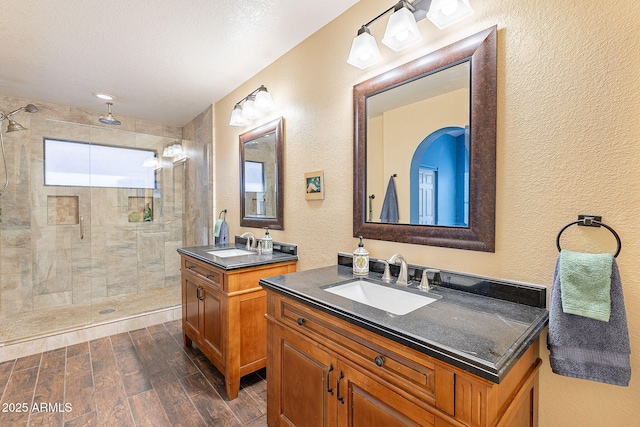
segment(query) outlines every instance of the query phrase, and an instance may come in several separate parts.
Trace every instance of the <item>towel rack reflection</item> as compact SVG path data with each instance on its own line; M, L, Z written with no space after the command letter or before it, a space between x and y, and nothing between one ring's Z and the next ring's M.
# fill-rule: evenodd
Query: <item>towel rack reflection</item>
M559 232L556 239L556 244L559 252L561 251L560 238L563 232L568 228L573 225L577 225L594 227L598 227L602 226L609 230L614 236L616 240L617 244L617 250L613 256L616 257L618 256L621 250L621 240L618 234L613 228L602 222L601 221L601 216L579 215L578 220L569 223L562 227Z

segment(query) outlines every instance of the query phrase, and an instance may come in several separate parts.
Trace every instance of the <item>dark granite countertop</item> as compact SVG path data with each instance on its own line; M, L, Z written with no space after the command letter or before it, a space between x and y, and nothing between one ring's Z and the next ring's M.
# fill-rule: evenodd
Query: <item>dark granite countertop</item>
M546 309L450 288L446 286L434 286L427 295L441 297L435 302L404 315L394 316L382 310L327 292L322 288L362 277L353 275L351 267L338 265L266 278L259 281L262 286L293 298L315 308L333 315L471 373L496 383L500 382L523 353L537 338L548 322L548 313ZM380 280L381 273L371 272L366 279L370 281ZM380 283L385 286L397 287L393 284L389 285ZM410 292L420 292L411 288Z
M244 249L244 244L236 242L236 244L231 244L212 246L203 246L180 248L177 251L182 254L187 255L218 268L229 271L232 270L275 263L298 260L296 245L274 242L274 248L273 252L268 254L253 252L251 254L228 257L220 257L215 255L216 251L233 248Z

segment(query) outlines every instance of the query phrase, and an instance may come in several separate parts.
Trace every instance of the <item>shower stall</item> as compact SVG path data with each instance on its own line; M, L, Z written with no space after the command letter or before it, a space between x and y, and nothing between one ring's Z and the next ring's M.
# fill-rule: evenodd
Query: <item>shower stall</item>
M176 249L184 245L183 211L185 200L185 159L162 157L163 149L169 145L182 144L181 128L134 120L126 121L119 127L101 125L95 114L60 106L35 103L37 107L26 107L21 111L40 110L37 114L22 114L19 118L25 131L5 133L3 141L5 162L0 164L6 171L7 182L0 198L0 346L134 317L144 313L167 310L180 306L180 262ZM45 139L84 144L90 147L123 148L155 153L154 160L145 166L153 169L154 185L143 188L96 186L91 184L65 185L45 185ZM0 97L0 111L12 111L20 100ZM0 169L0 187L4 181L5 171ZM88 170L89 175L95 176L100 171ZM77 161L70 154L68 162Z

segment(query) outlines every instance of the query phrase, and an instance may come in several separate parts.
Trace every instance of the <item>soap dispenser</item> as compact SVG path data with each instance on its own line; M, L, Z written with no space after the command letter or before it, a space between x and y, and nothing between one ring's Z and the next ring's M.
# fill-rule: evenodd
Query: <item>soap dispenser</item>
M273 241L269 233L268 227L265 227L265 234L262 239L262 253L272 253L273 251Z
M369 253L364 247L363 241L363 237L361 235L359 238L360 240L357 248L353 253L353 273L357 275L367 275L369 272Z

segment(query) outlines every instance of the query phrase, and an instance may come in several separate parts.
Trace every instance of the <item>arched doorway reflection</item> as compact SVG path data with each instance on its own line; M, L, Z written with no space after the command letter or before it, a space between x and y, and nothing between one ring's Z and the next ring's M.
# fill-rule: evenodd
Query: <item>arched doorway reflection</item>
M410 170L410 210L411 224L437 225L467 227L469 223L469 127L445 127L431 133L417 147L412 158Z

